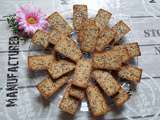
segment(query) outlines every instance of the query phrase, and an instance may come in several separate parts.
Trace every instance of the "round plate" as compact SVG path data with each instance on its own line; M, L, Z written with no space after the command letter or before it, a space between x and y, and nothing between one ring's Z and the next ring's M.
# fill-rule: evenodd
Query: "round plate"
M156 95L155 95L157 87L159 92L159 88L153 81L152 83L153 78L144 72L143 71L143 76L150 78L145 81L143 80L142 79L140 84L138 84L137 88L133 89L132 85L122 80L121 84L123 88L131 93L131 97L130 98L121 109L117 109L117 111L107 113L103 118L100 119L119 119L128 119L132 120L135 117L139 118L144 117L146 115L154 113L154 110L148 109L149 104L150 105L157 104L156 101ZM46 115L49 119L51 114L57 118L61 117L63 118L70 119L70 117L64 113L60 112L60 110L58 106L60 100L63 96L64 89L63 89L59 91L50 99L49 103L45 101L41 98L39 93L34 89L30 90L32 91L28 91L28 94L33 94L36 96L38 95L41 102L37 104L38 106L42 106L38 109L35 110L38 110L34 113L37 113L37 111L40 116L41 115L45 108L44 104L48 104L53 107L51 107L47 108L48 112ZM76 113L76 118L86 118L86 119L90 118L88 107L86 100L83 100L81 104L80 111ZM38 55L51 53L51 49L49 49L45 51L41 48L30 43L28 56L33 55ZM45 78L47 74L46 72L36 72L32 73L31 78L32 83L37 84ZM62 14L70 25L72 25L72 15L73 13L69 10L68 12L67 9L64 13L64 11L61 12ZM119 19L115 18L113 16L110 21L109 26L113 26ZM123 43L128 43L130 39L131 39L129 34L127 37L123 37L122 39ZM89 10L89 14L90 18L95 16L97 12L92 10ZM130 62L132 63L130 64L137 66L138 64L138 58L136 58ZM131 25L130 21L130 18L128 17L123 17L123 20L129 22ZM76 34L74 31L71 36L75 38ZM155 85L155 88L151 87ZM38 104L42 104L43 105L40 105Z

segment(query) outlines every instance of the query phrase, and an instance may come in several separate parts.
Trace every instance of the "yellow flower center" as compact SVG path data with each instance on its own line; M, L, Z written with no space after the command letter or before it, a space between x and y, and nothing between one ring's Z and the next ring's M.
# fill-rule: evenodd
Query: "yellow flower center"
M33 24L37 23L37 20L35 18L31 17L30 16L27 20L27 21L29 24Z

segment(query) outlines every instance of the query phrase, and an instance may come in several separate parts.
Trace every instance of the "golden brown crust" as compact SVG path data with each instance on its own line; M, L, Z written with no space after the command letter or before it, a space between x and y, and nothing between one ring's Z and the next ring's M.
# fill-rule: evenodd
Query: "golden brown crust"
M123 66L119 72L118 73L118 74L120 77L130 81L136 84L139 82L140 82L142 74L142 69L137 67L134 67L130 65L126 65L128 66Z
M57 30L62 32L63 33L68 35L72 32L72 28L71 27L65 20L58 12L56 12L52 13L50 16L49 15L47 19L49 23L53 29L57 29Z
M82 29L82 25L84 21L85 22L88 18L88 14L87 5L74 5L73 8L73 25L75 29L75 30L80 31L78 30Z
M32 43L36 45L43 46L41 47L47 48L49 44L48 43L49 33L46 32L42 30L38 30L33 34L32 39Z
M115 46L111 49L117 51L118 51L121 56L123 64L124 63L125 63L131 59L131 58L129 54L129 52L127 48L120 45L116 45L118 46Z
M141 54L139 46L137 42L132 42L134 43L129 43L121 45L114 46L113 49L114 50L118 49L116 50L121 49L127 49L129 56L130 59L136 57L136 56L140 56Z
M104 97L101 93L98 87L94 85L91 84L87 87L86 92L87 98L89 105L89 109L90 107L91 112L95 117L103 115L110 111L110 109L109 104L108 106Z
M86 88L88 84L90 78L90 74L92 69L92 60L84 59L84 58L80 60L79 60L77 64L76 65L74 77L74 81L73 79L72 84L79 87Z
M66 83L67 77L63 77L59 79L55 80L57 81L51 81L53 80L49 77L45 79L36 86L39 91L44 98L47 99L52 96Z
M99 51L103 51L107 45L111 44L110 43L114 38L116 33L109 28L107 27L105 27L99 34L98 39L96 45L96 50Z
M93 52L95 48L98 35L99 30L96 24L95 20L89 19L85 22L84 23L83 29L79 31L78 36L80 44L80 47L82 51L87 52Z
M112 96L116 94L118 92L120 88L120 84L118 84L118 82L114 79L112 75L105 71L97 70L96 69L93 73L93 76L97 82L103 90L108 96Z
M60 102L59 107L61 110L70 114L73 115L75 114L79 107L79 102L80 104L79 100L78 100L75 98L70 96L69 94L69 90L71 86L69 84L65 90L63 97Z
M119 39L125 35L131 30L127 24L125 24L121 19L119 22L112 27L112 32L113 30L116 34L114 40L115 43L118 42Z
M134 43L124 44L124 45L127 49L131 58L138 56L142 55L141 54L140 49L138 43L139 42L132 42Z
M48 67L48 71L52 78L52 79L56 79L65 74L73 70L74 70L75 66L76 65L72 63L64 60L61 60L57 61L52 62L52 64Z
M50 32L49 37L48 41L52 44L55 45L56 45L59 40L61 40L62 36L65 36L65 34L55 29L54 29ZM67 36L67 35L66 34L66 36Z
M70 89L69 90L69 95L78 99L81 100L84 98L85 94L85 90L78 87L72 85Z
M30 71L46 70L47 70L47 68L51 63L52 65L52 63L55 59L56 58L52 55L36 55L32 56L28 56L28 67Z
M117 51L109 50L111 51L102 52L98 52L93 54L93 67L97 69L101 69L114 70L119 70L121 67L122 63L122 59L118 52Z
M111 13L103 9L99 9L97 14L95 18L96 22L98 27L102 30L107 26L112 15Z
M113 97L113 100L116 106L118 107L122 107L124 104L129 98L129 93L127 92L122 88L121 88L116 96Z
M77 46L76 44L71 38L67 37L63 37L62 39L58 41L55 47L55 50L67 57L74 61L75 62L76 62L81 58L82 54L80 50Z

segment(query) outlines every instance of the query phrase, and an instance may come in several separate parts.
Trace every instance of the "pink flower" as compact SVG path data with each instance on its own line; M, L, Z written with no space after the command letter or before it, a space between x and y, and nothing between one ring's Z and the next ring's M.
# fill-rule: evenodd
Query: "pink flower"
M18 28L19 30L24 32L28 34L27 35L31 36L37 29L44 29L44 30L46 29L48 24L46 19L45 18L45 14L42 13L40 9L34 7L30 4L26 4L20 7L20 8L16 10L16 20L18 23Z

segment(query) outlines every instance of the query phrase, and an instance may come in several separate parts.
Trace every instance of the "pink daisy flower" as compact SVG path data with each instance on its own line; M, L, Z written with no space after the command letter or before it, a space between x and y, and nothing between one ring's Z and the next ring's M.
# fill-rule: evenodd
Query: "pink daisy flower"
M46 19L45 18L46 15L42 13L43 12L39 9L34 7L30 4L26 4L20 7L20 8L16 10L16 20L18 23L18 28L19 30L24 32L27 33L28 36L34 35L32 34L38 29L44 29L44 30L46 29L48 24Z

